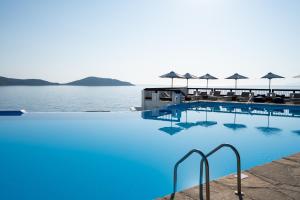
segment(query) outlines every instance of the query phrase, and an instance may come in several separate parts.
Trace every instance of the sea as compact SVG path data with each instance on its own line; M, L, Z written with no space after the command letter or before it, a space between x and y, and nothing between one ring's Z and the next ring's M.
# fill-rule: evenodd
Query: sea
M142 85L136 86L111 86L99 87L77 86L0 86L0 110L25 110L29 112L74 112L97 111L129 111L131 107L137 107L141 106L141 94L144 87L162 87L164 86ZM276 86L276 88L300 88L299 86ZM264 86L242 86L245 88L267 88Z
M144 87L142 86L114 86L96 87L74 86L0 86L0 110L25 110L29 112L74 112L97 111L126 111L130 110L130 107L141 105L141 92Z

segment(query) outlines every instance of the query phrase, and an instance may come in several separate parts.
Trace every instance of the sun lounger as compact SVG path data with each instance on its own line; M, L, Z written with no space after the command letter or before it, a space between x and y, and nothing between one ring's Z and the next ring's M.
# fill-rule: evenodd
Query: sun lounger
M265 100L267 102L273 102L273 100L276 96L276 94L274 93L267 93L267 97L266 95Z
M194 101L198 99L200 97L197 95L197 91L193 91L195 92L192 94L188 94L184 96L184 100L187 101Z
M165 91L161 91L160 94L159 98L160 98L161 101L172 101L172 99L169 93Z
M221 98L221 92L219 91L215 91L214 90L213 95L209 95L208 98L210 100L217 100Z
M276 94L274 93L267 93L267 97L275 98L276 96Z
M280 97L276 97L272 99L272 102L275 103L281 104L285 103L285 102L284 98Z
M241 102L248 102L250 99L251 93L249 92L242 92L242 94L241 95L237 97L237 100Z
M199 100L208 99L208 95L207 92L200 92L198 98Z
M233 101L234 99L233 98L235 97L235 93L233 92L227 92L227 95L223 97L223 100L226 101Z
M292 93L291 95L290 102L294 104L300 104L300 93Z
M259 95L254 97L253 96L252 101L258 103L262 103L266 102L266 97L263 95Z

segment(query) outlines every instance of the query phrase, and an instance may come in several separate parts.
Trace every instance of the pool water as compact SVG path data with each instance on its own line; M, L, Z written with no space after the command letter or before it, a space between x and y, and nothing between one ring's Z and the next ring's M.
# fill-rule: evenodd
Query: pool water
M292 107L238 106L227 104L208 104L198 103L171 107L159 110L140 112L78 113L27 113L21 116L0 116L0 199L4 200L71 199L151 199L168 194L172 192L173 170L174 165L185 153L194 148L200 149L205 153L222 143L230 143L238 149L241 155L242 169L247 169L300 151L300 107ZM209 158L211 170L211 180L235 172L235 158L233 153L225 149ZM179 167L178 188L182 189L199 184L199 159L196 155L191 157Z

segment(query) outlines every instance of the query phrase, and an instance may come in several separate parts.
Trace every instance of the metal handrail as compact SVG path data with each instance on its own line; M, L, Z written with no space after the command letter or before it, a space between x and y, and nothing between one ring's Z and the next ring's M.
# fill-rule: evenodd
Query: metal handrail
M235 153L237 162L237 191L235 191L235 194L239 196L242 196L243 194L241 190L241 162L240 155L238 151L233 145L227 144L221 144L207 154L206 155L206 159L213 154L219 150L224 147L228 147ZM203 164L204 160L206 162L208 161L206 160L201 159L200 168L200 196L202 196L202 192L203 188L202 184L203 168Z
M209 164L207 158L203 152L199 150L195 149L193 149L184 156L175 164L174 171L173 189L173 192L171 196L171 199L173 199L175 195L177 186L177 171L179 164L183 162L185 160L191 155L194 153L196 153L200 155L202 157L201 162L201 166L203 169L203 162L205 162L206 182L206 200L210 200L210 190L209 181Z

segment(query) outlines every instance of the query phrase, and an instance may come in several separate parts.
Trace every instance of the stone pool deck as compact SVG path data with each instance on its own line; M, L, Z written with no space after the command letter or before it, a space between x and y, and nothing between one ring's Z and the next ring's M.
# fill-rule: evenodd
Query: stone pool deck
M242 192L245 194L241 197L235 195L234 192L236 189L236 179L233 174L210 182L211 200L241 200L239 199L248 200L300 200L300 153L298 153L260 166L241 172L249 177L242 179ZM194 200L199 199L199 186L196 186L183 191L177 192L172 199L170 195L162 198L157 198L160 200L167 200L171 199L182 200ZM205 185L203 193L204 198L205 200Z

